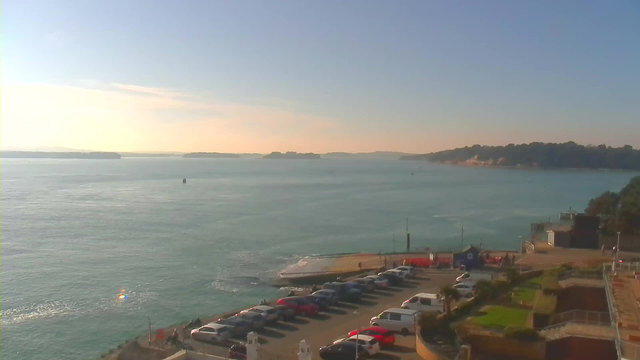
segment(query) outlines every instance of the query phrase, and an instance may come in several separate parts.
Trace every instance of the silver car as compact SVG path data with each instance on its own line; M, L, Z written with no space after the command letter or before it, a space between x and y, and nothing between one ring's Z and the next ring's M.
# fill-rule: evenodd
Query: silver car
M198 340L204 341L208 341L223 342L229 339L233 335L232 330L229 326L221 324L215 323L210 323L195 329L191 330L191 338Z
M252 313L256 313L261 314L266 323L273 323L278 321L280 317L277 309L271 306L263 305L259 305L242 311L241 313L251 312Z

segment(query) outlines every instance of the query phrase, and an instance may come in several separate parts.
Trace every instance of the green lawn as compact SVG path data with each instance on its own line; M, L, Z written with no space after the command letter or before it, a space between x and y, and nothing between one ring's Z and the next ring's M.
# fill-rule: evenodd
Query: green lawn
M512 297L512 301L517 304L518 304L522 301L526 304L532 304L537 290L536 289L528 288L516 288L513 290L514 296Z
M484 315L474 317L470 320L475 324L483 326L499 327L503 328L510 325L519 326L525 326L529 311L525 310L511 308L500 306L491 306L486 310Z
M538 286L536 287L541 287L543 278L543 276L539 276L541 277L534 278L527 281L528 283L533 284Z

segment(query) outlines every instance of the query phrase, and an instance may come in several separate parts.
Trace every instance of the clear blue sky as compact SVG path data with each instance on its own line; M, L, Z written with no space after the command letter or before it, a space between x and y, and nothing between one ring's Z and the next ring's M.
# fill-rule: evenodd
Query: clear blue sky
M163 1L56 1L2 0L0 11L1 101L2 146L54 145L104 150L248 151L296 150L301 151L358 151L389 150L423 152L474 144L501 144L537 141L553 142L573 140L579 143L640 146L640 1Z

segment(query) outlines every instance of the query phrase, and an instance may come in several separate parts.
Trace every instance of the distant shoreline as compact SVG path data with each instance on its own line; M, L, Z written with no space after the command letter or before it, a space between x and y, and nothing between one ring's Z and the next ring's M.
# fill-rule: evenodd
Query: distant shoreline
M93 159L106 160L121 159L122 157L119 153L111 152L49 152L27 151L2 151L0 154L0 158L23 158L36 159L40 158L53 159Z

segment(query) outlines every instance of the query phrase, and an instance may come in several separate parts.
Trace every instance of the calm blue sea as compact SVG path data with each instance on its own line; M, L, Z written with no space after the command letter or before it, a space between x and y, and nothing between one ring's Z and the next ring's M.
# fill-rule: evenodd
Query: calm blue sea
M267 284L277 271L307 254L392 251L392 233L398 234L400 245L408 216L413 246L443 249L458 248L460 228L464 224L466 241L504 249L516 247L519 235L528 235L529 223L555 217L560 210L584 208L590 198L606 190L620 190L635 172L509 170L449 166L407 161L127 158L120 160L71 160L3 159L0 163L0 299L1 359L48 359L53 351L66 360L94 358L127 339L145 333L147 314L156 327L253 304L259 299L277 296L278 290ZM123 288L128 297L122 301L116 298Z

